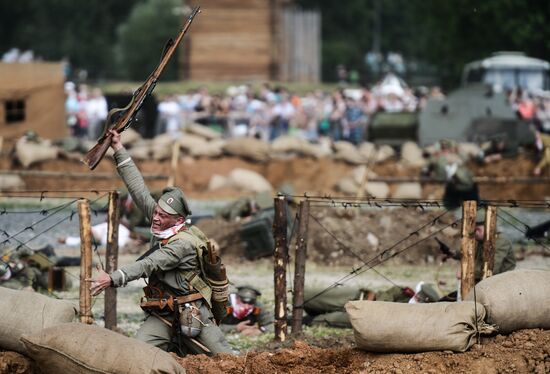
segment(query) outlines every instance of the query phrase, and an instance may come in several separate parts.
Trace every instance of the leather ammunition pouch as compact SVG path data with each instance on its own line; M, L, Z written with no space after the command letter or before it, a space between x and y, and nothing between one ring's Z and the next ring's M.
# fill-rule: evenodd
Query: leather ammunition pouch
M141 299L140 306L145 312L175 312L175 305L184 305L199 300L203 298L201 294L197 292L182 296L175 297L164 292L157 287L149 286L143 287L144 295Z

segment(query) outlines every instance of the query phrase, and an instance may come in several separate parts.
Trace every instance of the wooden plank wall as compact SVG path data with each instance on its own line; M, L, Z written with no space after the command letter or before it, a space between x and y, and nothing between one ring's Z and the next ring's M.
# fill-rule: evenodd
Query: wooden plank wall
M295 8L287 8L282 11L280 42L279 77L282 81L305 82L316 82L320 81L321 54L321 17L319 11L305 11Z
M270 70L272 63L272 49L273 37L271 24L272 20L271 16L275 2L267 0L194 0L189 2L191 6L200 5L202 12L195 20L190 31L189 37L184 43L188 44L184 51L183 63L181 67L185 77L194 80L204 81L211 80L270 80Z
M202 81L249 81L268 80L310 82L320 81L321 47L320 15L318 11L303 11L293 6L291 0L191 0L189 6L200 5L203 12L196 19L192 26L189 36L184 42L183 55L180 59L180 78Z
M54 139L67 136L68 131L65 119L65 110L64 106L65 98L63 83L64 85L63 65L58 63L35 62L37 63L16 63L12 64L0 63L0 110L0 136L6 139L14 139L23 135L25 131L32 130L42 137L49 139ZM6 101L23 100L25 104L25 120L20 122L6 123L6 115L5 111Z

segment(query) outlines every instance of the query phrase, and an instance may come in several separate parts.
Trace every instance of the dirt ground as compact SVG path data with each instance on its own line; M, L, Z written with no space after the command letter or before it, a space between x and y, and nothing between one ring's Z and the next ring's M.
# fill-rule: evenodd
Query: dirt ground
M386 354L368 353L352 347L347 343L342 344L342 339L331 339L332 348L319 348L302 341L294 341L289 348L290 341L277 350L274 345L270 350L252 351L236 356L221 354L211 357L201 355L182 358L174 356L182 366L186 368L188 374L290 373L294 374L335 373L341 374L350 373L465 373L477 374L498 373L531 373L542 374L550 372L550 331L533 329L518 331L506 336L499 335L489 338L483 338L480 344L475 345L466 353L456 353L449 351L408 354ZM0 374L31 374L39 372L31 360L15 352L0 352Z
M212 358L204 356L191 356L178 360L186 369L188 374L247 373L324 373L466 373L480 374L495 373L534 373L541 374L550 372L550 331L538 330L521 330L506 336L499 336L484 339L481 343L473 346L467 353L454 353L450 351L409 354L379 354L369 353L350 347L333 348L327 349L313 347L301 341L296 341L292 347L274 351L252 352L236 357L222 354Z

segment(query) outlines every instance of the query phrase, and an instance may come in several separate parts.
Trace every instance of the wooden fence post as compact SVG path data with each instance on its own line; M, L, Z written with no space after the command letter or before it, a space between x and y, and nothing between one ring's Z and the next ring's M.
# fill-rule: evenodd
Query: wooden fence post
M119 194L117 191L109 192L108 219L107 246L106 247L106 272L111 273L117 269L118 263L118 248L119 220ZM113 287L110 287L105 290L104 308L105 328L110 329L116 328L117 324L117 289Z
M284 195L281 195L274 199L275 215L273 225L273 233L275 241L274 262L274 281L275 303L275 322L274 324L275 334L274 341L284 342L287 334L286 293L286 268L288 261L287 238L287 203Z
M299 221L298 234L296 246L294 283L293 306L292 323L291 330L292 334L299 334L302 330L302 324L304 295L305 269L307 253L308 230L309 216L309 200L300 201L299 214Z
M495 245L496 241L496 224L497 212L495 206L488 206L486 211L485 222L484 236L483 251L483 268L482 279L483 279L493 276L494 258L496 249Z
M462 208L463 219L462 220L462 230L461 249L462 253L461 258L461 299L464 300L472 288L475 284L475 252L476 248L475 233L475 225L477 204L476 201L464 201Z
M92 276L92 238L89 203L87 199L81 199L78 201L78 205L80 228L80 235L81 243L80 252L81 256L80 269L80 293L79 300L80 322L88 324L93 324L93 319L91 311L91 298L90 283L85 281Z

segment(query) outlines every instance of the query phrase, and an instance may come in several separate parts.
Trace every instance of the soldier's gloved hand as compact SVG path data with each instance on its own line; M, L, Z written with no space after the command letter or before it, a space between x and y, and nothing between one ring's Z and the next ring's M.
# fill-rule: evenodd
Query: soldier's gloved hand
M241 334L245 336L252 337L258 336L262 334L262 331L256 326L252 326L242 331Z

